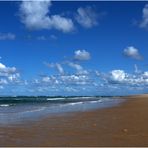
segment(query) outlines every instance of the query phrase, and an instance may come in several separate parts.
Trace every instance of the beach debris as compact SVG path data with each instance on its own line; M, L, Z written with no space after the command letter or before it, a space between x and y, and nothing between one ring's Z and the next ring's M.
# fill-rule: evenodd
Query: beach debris
M93 126L96 127L96 125L98 124L94 123Z
M123 129L123 132L126 132L124 133L128 132L128 129Z

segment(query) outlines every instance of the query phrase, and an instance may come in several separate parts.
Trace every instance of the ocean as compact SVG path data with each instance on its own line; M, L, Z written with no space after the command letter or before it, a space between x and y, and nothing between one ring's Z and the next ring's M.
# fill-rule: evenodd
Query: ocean
M123 99L115 97L65 97L45 97L41 96L43 97L0 97L0 125L12 124L21 123L25 121L29 121L41 119L47 116L67 114L71 112L82 112L90 110L105 108L115 106L123 102Z

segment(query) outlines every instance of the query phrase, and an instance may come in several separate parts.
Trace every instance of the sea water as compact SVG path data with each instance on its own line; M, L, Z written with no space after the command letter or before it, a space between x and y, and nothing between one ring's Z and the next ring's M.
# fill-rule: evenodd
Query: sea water
M18 123L30 120L37 120L43 118L47 116L57 115L66 114L72 112L82 112L90 110L105 108L115 106L124 101L120 98L115 97L1 97L0 100L0 125L7 124Z

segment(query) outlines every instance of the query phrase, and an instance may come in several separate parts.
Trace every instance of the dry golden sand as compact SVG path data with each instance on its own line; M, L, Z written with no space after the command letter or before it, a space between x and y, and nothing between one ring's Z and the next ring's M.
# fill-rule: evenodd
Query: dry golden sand
M101 109L93 111L69 114L64 116L53 117L49 117L43 120L36 122L30 122L15 126L7 127L0 128L0 146L62 146L80 146L88 147L97 146L114 146L112 147L119 146L117 147L126 146L134 146L132 147L140 146L140 147L144 146L148 146L148 95L140 95L136 96L126 97L127 101L122 104L118 106L106 109Z

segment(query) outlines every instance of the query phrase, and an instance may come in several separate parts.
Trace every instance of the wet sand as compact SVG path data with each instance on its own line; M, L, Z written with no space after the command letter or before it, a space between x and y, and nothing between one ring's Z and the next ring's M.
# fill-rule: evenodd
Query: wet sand
M148 95L141 95L137 96L125 97L127 101L118 106L106 109L100 109L93 111L86 112L70 113L66 115L59 116L49 117L40 121L29 122L22 124L17 125L0 127L0 146L58 146L62 147L71 146L85 146L83 147L90 146L88 147L97 146L129 146L148 146Z

